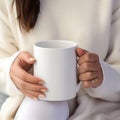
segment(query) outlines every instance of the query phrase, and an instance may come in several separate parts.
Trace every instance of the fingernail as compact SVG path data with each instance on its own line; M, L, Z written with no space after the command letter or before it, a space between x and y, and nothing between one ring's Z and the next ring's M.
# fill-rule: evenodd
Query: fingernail
M32 58L32 57L28 60L31 62L35 61L35 58Z
M39 98L45 98L45 95L41 94L40 96L39 94Z
M39 99L35 97L32 99L36 101Z
M41 84L45 84L44 83L43 81L41 81L37 83Z
M41 92L47 92L47 90L45 89L41 89Z

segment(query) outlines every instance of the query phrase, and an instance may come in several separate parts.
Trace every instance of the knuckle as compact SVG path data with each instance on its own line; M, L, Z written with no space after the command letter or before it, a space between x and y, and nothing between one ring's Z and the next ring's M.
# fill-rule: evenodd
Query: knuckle
M24 90L26 87L25 83L23 82L19 82L19 85L22 90Z
M96 53L95 55L95 60L98 61L99 61L99 57Z
M94 56L95 55L98 60L99 58L98 53L97 55L95 52Z
M21 79L24 80L26 79L26 73L23 72L21 76Z
M33 86L31 89L33 91L38 91L38 88Z
M99 56L95 53L89 53L89 51L86 55L86 60L88 61L97 60L98 61L99 60Z
M90 60L92 56L91 53L87 52L85 60L86 59L88 62Z
M42 88L40 87L42 86L35 85L31 87L32 92L33 91L40 92Z
M88 72L88 79L90 79L94 77L94 76L93 72Z
M89 66L89 64L88 63L84 63L83 68L84 70L88 70Z

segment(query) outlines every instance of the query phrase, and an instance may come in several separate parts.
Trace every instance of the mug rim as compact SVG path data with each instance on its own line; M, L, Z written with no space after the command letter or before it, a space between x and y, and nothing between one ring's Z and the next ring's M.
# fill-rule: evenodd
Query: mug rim
M50 49L64 49L76 47L78 44L75 42L68 40L46 40L44 41L40 41L34 44L36 45L33 46L40 48L42 48L47 49L45 48Z

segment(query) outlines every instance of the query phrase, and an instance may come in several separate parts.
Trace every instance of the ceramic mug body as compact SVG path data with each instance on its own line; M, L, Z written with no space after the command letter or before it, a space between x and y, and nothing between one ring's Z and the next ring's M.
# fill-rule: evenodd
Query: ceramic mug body
M34 65L34 75L44 80L45 81L45 85L48 89L48 91L45 98L40 98L42 99L51 101L55 101L68 100L74 98L76 95L76 55L76 51L77 43L71 42L73 41L61 40L47 40L49 41L44 41L36 43L34 46L34 57L36 58L36 62Z

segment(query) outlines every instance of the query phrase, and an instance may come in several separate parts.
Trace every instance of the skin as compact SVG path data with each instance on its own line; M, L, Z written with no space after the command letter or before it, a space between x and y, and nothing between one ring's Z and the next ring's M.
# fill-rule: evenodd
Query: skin
M10 72L10 76L16 86L24 95L34 99L38 99L41 97L45 97L45 92L47 92L47 88L44 85L44 81L41 79L34 76L28 72L31 67L36 61L35 58L28 52L24 51L20 53L14 61L11 67ZM87 51L80 48L77 48L76 51L78 58L77 62L78 66L79 66L77 70L78 72L78 79L81 81L83 86L87 88L95 88L101 85L101 84L103 80L103 74L100 63L99 62L99 58L97 54L91 53Z
M99 56L97 54L88 52L88 51L78 48L76 49L78 58L79 56L78 62L77 62L79 66L78 69L78 78L82 83L83 86L87 88L95 88L101 85L103 81L103 73L99 60Z

